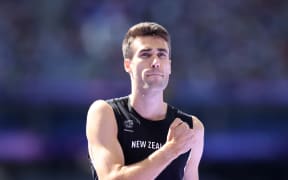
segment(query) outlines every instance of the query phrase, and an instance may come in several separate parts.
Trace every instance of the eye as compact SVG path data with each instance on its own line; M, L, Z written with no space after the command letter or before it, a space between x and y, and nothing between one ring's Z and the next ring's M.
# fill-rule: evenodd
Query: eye
M167 58L167 54L168 53L160 52L158 53L158 57L162 59Z
M142 54L141 52L140 57L144 58L148 58L151 57L151 54L146 52L143 53Z

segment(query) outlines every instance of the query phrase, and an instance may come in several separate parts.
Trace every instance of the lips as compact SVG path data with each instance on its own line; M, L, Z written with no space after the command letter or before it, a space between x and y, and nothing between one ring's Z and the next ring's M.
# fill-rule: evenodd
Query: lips
M164 73L156 69L151 69L153 70L149 70L145 72L145 76L149 77L152 76L157 76L164 77Z
M146 74L148 77L151 76L159 76L163 77L164 75L160 73L150 73Z

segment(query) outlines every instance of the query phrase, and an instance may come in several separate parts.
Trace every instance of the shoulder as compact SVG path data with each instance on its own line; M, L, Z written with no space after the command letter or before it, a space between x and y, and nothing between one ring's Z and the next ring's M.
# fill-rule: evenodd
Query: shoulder
M102 99L98 100L97 100L93 102L90 106L88 112L88 116L90 112L91 113L92 113L96 111L98 112L102 112L103 110L103 112L111 110L111 106L104 100L100 100Z
M114 118L114 114L112 106L105 100L100 99L93 102L90 106L87 113L87 123L95 123L95 121L102 121L102 120Z
M201 122L199 118L193 115L191 115L192 119L193 127L196 131L203 132L204 132L204 126L202 122Z
M128 103L128 96L123 96L125 97L111 98L113 99L102 100L102 99L94 101L90 107L88 111L88 114L96 111L102 113L113 112L113 110L118 109L118 106L122 106Z
M102 121L106 121L107 123L106 119L109 119L114 118L113 110L111 106L104 100L95 100L90 106L87 114L87 126L89 127L88 125L97 124L101 123ZM94 127L96 126L91 126Z
M181 117L179 118L183 120L184 119L188 120L187 119L191 122L193 126L193 129L201 131L205 132L204 131L204 126L200 119L197 117L193 115L189 115L191 114L186 113L179 109L169 104L168 104L172 109L176 110L177 114L177 117ZM192 119L192 122L191 121Z
M86 134L88 138L89 141L89 139L93 141L94 141L97 136L94 134L105 134L105 132L109 131L113 132L117 132L115 117L113 111L112 107L104 100L95 100L90 106L87 114L86 129Z

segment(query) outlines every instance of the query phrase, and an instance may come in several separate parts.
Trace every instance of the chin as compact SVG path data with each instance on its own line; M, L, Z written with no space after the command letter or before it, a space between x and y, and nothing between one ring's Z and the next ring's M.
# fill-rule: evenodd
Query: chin
M160 83L152 83L146 82L148 83L145 83L143 87L144 87L144 89L158 90L159 92L159 90L163 91L167 86L167 84L162 83L164 82Z

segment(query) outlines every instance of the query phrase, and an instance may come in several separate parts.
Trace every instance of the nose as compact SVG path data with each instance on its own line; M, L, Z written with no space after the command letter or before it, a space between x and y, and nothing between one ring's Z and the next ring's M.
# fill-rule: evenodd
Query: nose
M160 62L158 58L156 58L158 57L154 58L151 66L153 67L151 68L159 68L160 66Z

